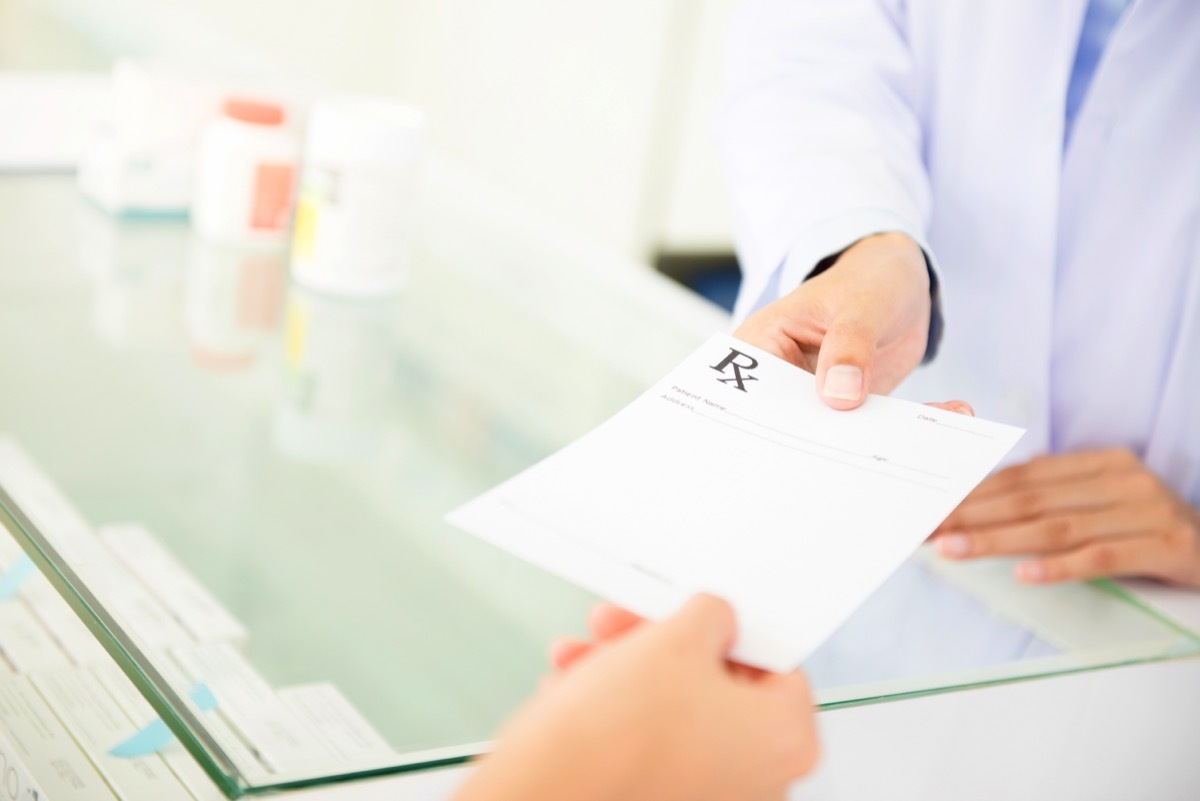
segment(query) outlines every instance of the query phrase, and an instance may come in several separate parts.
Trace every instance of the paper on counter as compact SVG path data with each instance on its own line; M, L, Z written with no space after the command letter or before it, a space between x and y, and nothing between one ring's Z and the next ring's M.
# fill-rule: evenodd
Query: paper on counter
M172 659L192 681L206 684L218 700L217 714L234 729L257 759L273 773L311 772L337 763L337 758L328 745L284 702L261 674L229 642L174 648L168 651ZM207 717L204 725L212 728Z
M312 731L318 732L321 738L344 764L351 765L378 764L394 760L397 754L382 736L335 686L326 681L278 689L277 695L283 703L306 723Z
M873 396L856 412L835 412L818 399L813 376L765 352L726 335L715 336L640 398L573 444L449 514L449 522L647 618L663 619L695 592L708 591L727 599L738 612L739 635L732 657L748 664L782 672L801 663L900 565L1015 444L1022 430L900 400Z
M91 672L134 725L135 730L140 730L160 719L136 688L115 664L92 666ZM206 774L195 760L178 741L173 741L157 753L196 801L225 801L225 796Z
M117 801L81 750L25 677L0 677L0 727L17 748L22 761L35 777L46 798L55 801Z
M77 664L86 664L105 661L109 658L103 648L74 612L16 543L4 527L0 525L0 569L5 579L13 578L13 571L27 565L28 575L7 588L8 593L0 593L0 615L13 614L2 611L9 606L26 606L71 661ZM4 651L9 659L13 658L3 644L4 638L3 629L0 629L0 651ZM44 663L36 667L46 667Z
M21 591L21 598L73 663L77 665L102 664L112 660L96 638L44 576L39 574L30 580Z
M72 662L50 633L38 620L28 606L18 600L11 600L0 605L0 652L15 672L21 673L69 666Z
M271 780L272 772L251 747L217 710L205 714L193 701L193 712L202 715L203 727L241 774L252 784ZM153 653L151 659L166 683L179 697L190 697L190 690L204 683L191 676L187 672L169 652Z
M69 668L64 670L39 672L30 677L31 682L96 768L114 790L121 801L193 801L193 797L161 758L155 753L128 760L108 753L109 748L135 732L134 725L104 688L98 678L86 669Z
M190 644L193 640L153 595L139 583L99 537L62 491L23 449L8 437L0 436L0 484L38 528L42 535L132 638L144 647L159 648Z
M99 537L135 577L140 581L195 640L201 642L228 641L244 647L249 637L246 629L216 598L144 525L137 523L120 523L101 527Z

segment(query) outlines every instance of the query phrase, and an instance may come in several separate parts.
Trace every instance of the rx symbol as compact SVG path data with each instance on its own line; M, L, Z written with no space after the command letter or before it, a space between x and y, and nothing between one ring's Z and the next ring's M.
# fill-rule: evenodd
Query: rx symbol
M717 364L710 367L724 375L728 368L732 368L733 373L732 377L716 379L720 382L728 384L732 383L736 384L736 389L747 393L745 382L758 380L757 377L749 375L749 371L757 368L759 362L751 356L731 348L729 354Z

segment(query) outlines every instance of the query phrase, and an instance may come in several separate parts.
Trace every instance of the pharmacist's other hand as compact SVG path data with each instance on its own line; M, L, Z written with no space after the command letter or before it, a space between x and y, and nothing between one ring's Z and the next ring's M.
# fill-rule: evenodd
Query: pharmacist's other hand
M1032 555L1015 567L1016 578L1029 583L1050 583L1106 576L1142 576L1182 586L1200 587L1200 514L1127 450L1111 449L1042 456L995 473L978 486L933 534L937 551L946 558L959 559L1006 555Z
M897 232L868 236L845 250L830 268L800 285L797 289L753 314L735 331L734 336L814 373L818 390L826 403L836 409L852 409L861 405L869 392L885 394L893 390L920 362L925 352L931 312L929 276L923 252L910 238Z
M797 670L785 676L732 669L726 659L735 635L734 613L726 602L704 595L693 598L675 615L660 623L643 622L623 612L619 631L597 642L514 718L503 732L497 746L465 789L460 800L551 798L639 801L740 801L744 799L782 799L789 784L812 769L818 754L811 695L806 680Z
M973 407L967 402L960 400L953 400L944 402L929 402L924 405L956 413L974 417L975 413Z

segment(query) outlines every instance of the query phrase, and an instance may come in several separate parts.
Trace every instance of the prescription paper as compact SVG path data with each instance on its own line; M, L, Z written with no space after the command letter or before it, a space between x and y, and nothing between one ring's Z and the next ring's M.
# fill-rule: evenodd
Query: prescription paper
M872 396L855 412L832 411L818 398L813 375L728 335L717 335L628 407L571 445L449 514L449 522L650 620L666 617L695 592L707 591L727 599L737 611L739 634L731 656L738 661L776 671L792 669L810 655L921 543L1017 442L1023 430L897 399Z

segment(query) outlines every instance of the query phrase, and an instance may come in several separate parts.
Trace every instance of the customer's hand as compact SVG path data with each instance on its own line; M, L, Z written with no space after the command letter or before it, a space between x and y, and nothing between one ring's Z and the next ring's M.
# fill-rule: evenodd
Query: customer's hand
M919 364L925 352L931 313L929 276L923 252L909 237L895 232L866 237L845 250L832 267L803 283L800 287L748 317L734 336L814 373L819 391L827 404L836 409L854 409L864 401L868 392L889 393Z
M646 623L618 610L616 624L600 642L579 649L568 667L509 723L495 748L463 791L459 801L571 798L575 801L732 801L781 799L788 784L809 771L818 757L811 696L805 679L797 671L784 676L733 669L725 660L735 636L734 614L727 603L710 596L697 596L664 623Z
M1002 470L979 485L933 534L938 553L954 559L1002 555L1035 555L1016 566L1016 578L1030 583L1048 583L1104 576L1142 576L1191 587L1200 587L1200 515L1127 450L1099 450L1038 457L1026 463Z

